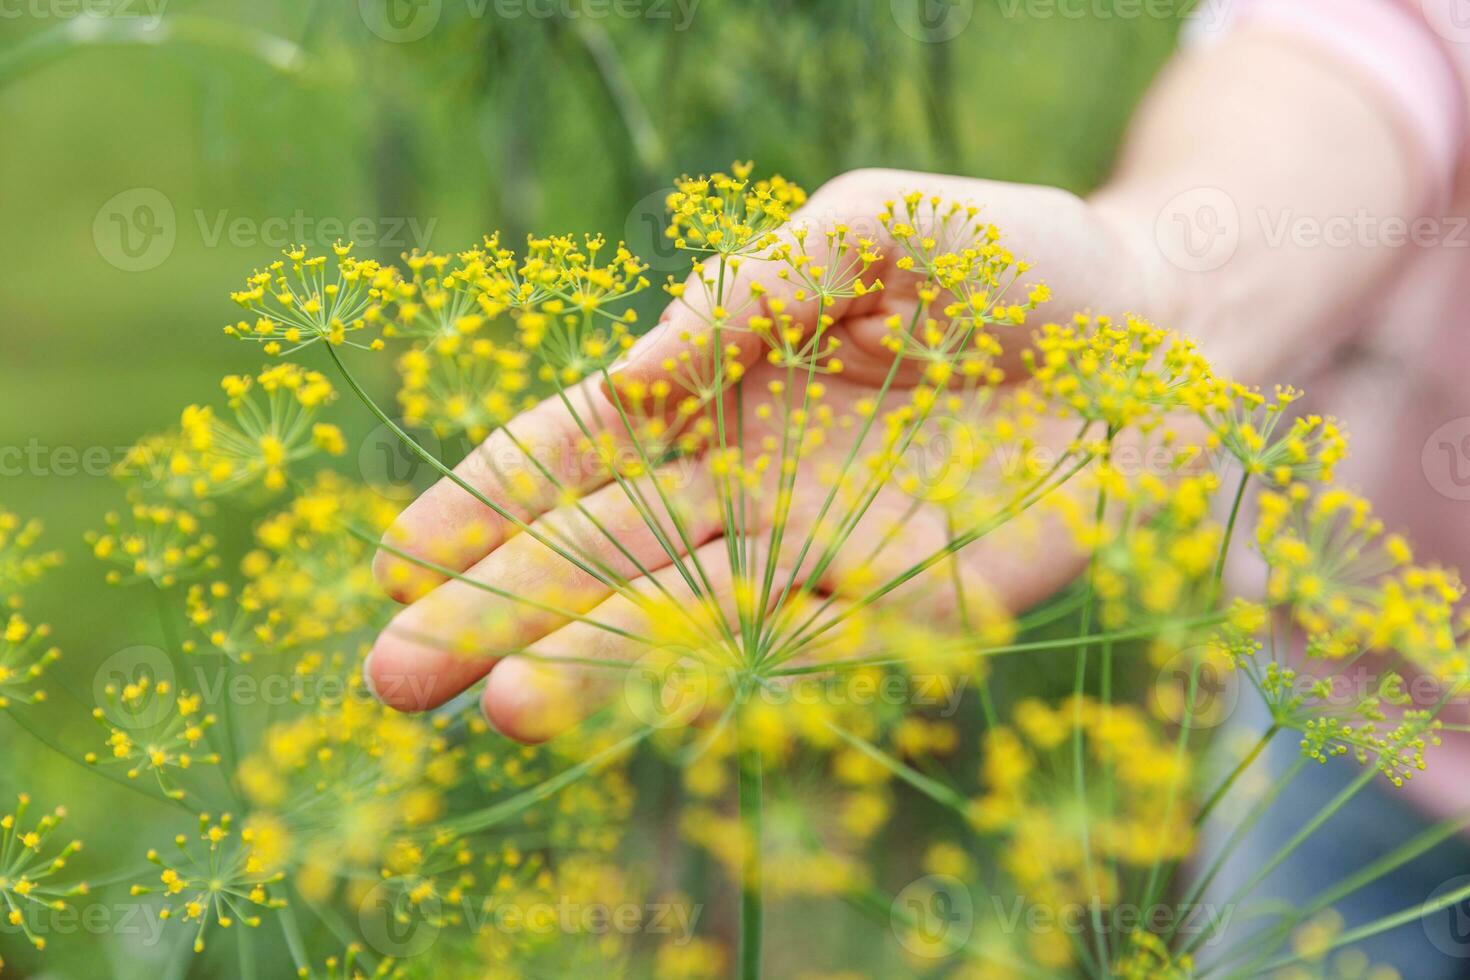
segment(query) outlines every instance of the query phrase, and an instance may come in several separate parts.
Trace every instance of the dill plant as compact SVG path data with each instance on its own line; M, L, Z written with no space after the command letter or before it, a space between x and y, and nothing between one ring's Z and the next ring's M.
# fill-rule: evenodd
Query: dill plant
M968 976L1241 977L1311 962L1420 913L1325 929L1320 912L1418 852L1414 841L1305 908L1277 913L1263 940L1198 961L1213 933L1108 924L1119 904L1193 908L1239 842L1199 856L1198 834L1276 737L1298 737L1303 761L1260 799L1242 801L1252 823L1302 766L1348 755L1363 772L1231 901L1239 902L1371 779L1412 779L1446 728L1437 716L1465 682L1465 625L1455 573L1419 564L1362 499L1331 482L1347 439L1333 419L1292 414L1293 390L1267 395L1220 376L1190 341L1133 315L1028 323L1052 297L975 205L912 192L864 224L816 221L799 186L745 166L676 182L666 234L691 256L691 275L662 285L680 315L649 348L633 300L653 285L640 258L598 235L531 236L519 253L493 235L456 254L408 253L401 266L293 247L232 296L246 313L225 332L285 361L223 380L223 406L190 405L175 430L142 440L119 469L129 504L87 539L115 584L153 593L165 649L85 705L106 731L86 753L51 740L32 715L56 656L11 599L55 562L35 552L37 526L0 519L0 575L14 610L0 639L0 708L73 761L188 814L198 827L107 879L141 896L161 892L195 952L232 929L241 976L260 970L251 934L272 923L301 976L564 975L610 961L663 976L762 975L767 904L812 895L841 899L891 925L911 968ZM617 863L636 792L624 764L639 745L674 766L688 801L678 825L740 891L733 955L709 934L647 953L620 937L487 932L474 916L574 895L587 902L643 900L654 874ZM441 534L407 534L396 503L318 461L345 454L340 387L440 477ZM1083 910L1083 929L1018 934L983 914L960 934L933 933L922 916L944 881L1016 895L1028 909ZM1202 765L1201 672L1218 668L1268 709L1271 724L1222 777ZM45 862L43 832L18 831L20 815L0 823L0 896L22 926L30 903L61 904L85 886L53 886L76 845ZM950 816L915 846L917 904L889 895L874 856L896 806L915 795ZM291 700L250 716L177 680L199 663L223 678L291 677ZM399 962L341 913L373 905L456 938ZM1006 567L1042 550L1078 577L1053 603L1031 610L1005 586ZM1060 698L993 686L993 662L1071 656L1072 692ZM223 572L215 533L223 500L273 504L236 571ZM350 361L389 348L400 379L396 411L373 397ZM1250 602L1224 594L1226 559L1244 547L1258 554L1266 581ZM1183 691L1160 688L1141 704L1124 684L1130 662L1151 672L1170 660L1185 664ZM974 691L965 723L924 710L921 690ZM410 428L481 444L455 468L411 437ZM489 718L536 748L500 736L458 693L485 676ZM1346 702L1332 694L1333 675L1371 670L1372 692ZM1412 671L1439 682L1436 704L1412 705L1403 684Z

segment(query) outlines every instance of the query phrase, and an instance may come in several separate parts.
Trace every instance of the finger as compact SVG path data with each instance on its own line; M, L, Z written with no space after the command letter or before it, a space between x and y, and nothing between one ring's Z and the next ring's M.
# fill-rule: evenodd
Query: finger
M387 531L373 566L379 584L399 601L413 601L444 580L444 576L415 563L414 558L460 572L498 547L526 523L560 503L566 494L588 492L606 483L611 476L602 456L589 447L586 433L608 433L617 444L625 443L628 432L616 405L607 399L599 385L590 379L544 401L495 432L454 468L459 478L497 506L489 506L454 480L443 478L411 504Z
M938 563L875 600L867 579L854 572L863 557L842 557L818 575L810 557L800 576L778 561L777 586L768 603L781 605L771 646L772 667L837 664L887 653L883 631L873 628L869 617L897 615L937 636L951 633L963 621L980 631L1009 613L1040 601L1063 581L1028 573L1024 558L1034 541L1013 540L991 543L979 561L961 560L957 565L961 586L956 590L954 558ZM588 615L593 622L571 622L526 647L526 656L510 656L494 668L482 696L482 709L497 730L520 741L541 742L568 730L618 695L628 671L655 649L644 639L659 633L653 618L677 615L661 596L642 603L621 595L607 599ZM719 615L732 624L736 619L725 540L715 540L695 552L711 570L719 606L706 617L711 625ZM925 514L928 528L916 535L933 548L910 552L906 546L885 559L883 547L873 559L903 571L944 547L945 539L933 514ZM665 570L655 574L692 610L706 608ZM1042 543L1061 549L1068 532L1054 523L1041 527ZM858 589L859 596L821 595L822 582ZM719 669L720 655L706 650L694 659L711 670ZM802 584L782 599L779 583L790 579ZM754 554L764 555L764 541L750 543ZM671 646L692 646L698 641L670 642ZM608 668L587 665L587 659L604 662Z
M364 668L370 685L382 701L400 710L421 711L436 707L468 688L486 674L505 651L518 650L594 607L617 589L628 590L630 581L656 569L669 569L678 558L683 574L694 575L683 557L718 533L721 524L707 470L691 461L686 467L670 467L629 484L632 494L621 485L607 485L576 505L549 512L531 526L538 533L515 535L468 570L463 578L450 580L398 614L375 643ZM580 558L576 565L542 542L551 540Z

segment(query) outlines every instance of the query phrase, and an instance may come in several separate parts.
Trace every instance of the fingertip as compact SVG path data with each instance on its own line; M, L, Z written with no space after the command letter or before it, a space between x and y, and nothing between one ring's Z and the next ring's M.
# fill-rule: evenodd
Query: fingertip
M405 669L405 660L397 642L385 637L379 637L363 664L363 677L367 688L380 703L399 711L410 713L418 713L433 707L423 695L421 686L409 682L413 674Z
M405 713L420 713L437 708L468 687L489 670L494 660L458 656L421 642L386 632L377 638L364 663L364 679L368 688L381 703Z
M412 603L430 591L440 580L440 576L384 548L380 548L374 556L372 567L374 577L380 588L393 600L402 604Z
M492 726L507 737L526 744L538 744L565 732L582 720L576 688L565 667L533 662L523 658L509 658L500 664L487 681L482 697L482 710Z

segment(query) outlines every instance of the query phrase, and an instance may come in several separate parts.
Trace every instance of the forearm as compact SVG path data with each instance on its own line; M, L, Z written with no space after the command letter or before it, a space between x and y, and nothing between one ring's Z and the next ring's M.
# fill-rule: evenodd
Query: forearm
M1411 146L1371 87L1316 50L1264 32L1242 32L1211 48L1181 57L1166 73L1136 116L1113 178L1091 200L1147 272L1152 315L1198 338L1212 358L1243 381L1290 376L1290 367L1341 339L1361 318L1355 312L1385 284L1405 253L1401 233L1431 200Z

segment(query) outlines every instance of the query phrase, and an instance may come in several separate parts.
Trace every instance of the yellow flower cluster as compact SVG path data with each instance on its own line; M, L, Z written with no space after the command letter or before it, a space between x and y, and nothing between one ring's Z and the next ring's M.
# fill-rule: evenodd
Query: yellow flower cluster
M334 245L335 269L328 271L326 255L309 255L305 246L293 246L285 250L285 257L250 275L244 289L231 294L232 299L255 317L254 322L243 320L225 327L225 334L260 344L267 355L289 354L323 341L333 346L348 344L376 349L382 345L378 339L363 345L348 338L383 320L382 306L393 295L399 276L396 268L350 256L352 245Z
M238 924L257 929L263 921L259 911L285 908L285 900L272 895L271 890L285 875L268 870L257 851L255 836L248 827L236 835L231 814L224 814L216 821L204 813L199 820L198 844L182 833L173 841L179 855L168 859L155 850L148 853L148 861L161 869L158 886L133 885L131 892L135 897L159 892L171 901L162 911L161 916L195 925L194 952L205 950L207 932L213 925L226 930Z
M33 686L48 667L61 657L60 649L46 643L51 628L46 624L32 625L18 612L12 612L7 621L0 621L0 678L0 709L9 708L12 703L33 704L46 700L45 691Z
M441 439L463 435L478 443L532 404L527 352L498 345L489 339L479 338L461 345L436 344L408 351L396 362L402 383L397 397L407 425L429 428Z
M71 857L82 849L82 843L72 840L47 857L48 845L66 816L65 808L58 808L29 826L25 822L31 803L29 795L21 794L15 811L0 818L0 898L9 926L19 929L37 949L44 949L47 939L34 928L32 916L38 912L65 911L69 897L89 894L86 884L63 885L52 880L65 870Z
M110 681L104 687L104 704L93 709L93 719L107 732L106 753L88 752L84 758L91 765L118 764L126 767L126 778L135 780L150 773L161 791L169 799L184 800L187 794L174 778L196 764L217 765L220 761L219 753L194 751L206 743L209 730L218 722L215 714L204 712L202 696L174 688L172 681L156 679L147 672L125 683Z
M1296 623L1308 634L1314 655L1340 660L1374 650L1393 650L1415 666L1447 680L1464 680L1468 666L1456 610L1465 590L1456 573L1439 568L1415 565L1410 547L1403 538L1386 532L1367 500L1343 488L1329 485L1314 492L1306 484L1294 483L1281 490L1260 493L1260 515L1256 530L1256 543L1269 567L1268 596L1272 603L1288 609Z
M382 864L394 835L408 828L428 827L444 813L444 794L462 778L463 759L434 728L375 704L356 684L339 702L322 704L297 719L272 726L263 736L261 750L240 762L239 781L256 813L278 814L286 825L293 866L298 866L311 894L325 894L339 877L355 869L372 873Z
M41 522L35 520L23 521L19 516L0 507L0 606L14 606L19 604L20 590L42 577L46 572L60 563L61 557L58 552L36 552L35 546L43 530Z
M718 173L708 176L679 178L665 202L670 218L665 233L678 248L730 256L746 254L775 245L774 232L788 221L793 211L807 201L805 191L780 176L751 181L752 162L734 164L731 174Z
M1001 865L1027 900L1060 916L1069 908L1088 906L1098 895L1105 906L1122 900L1125 869L1147 869L1159 860L1177 860L1192 852L1194 835L1188 798L1194 776L1189 763L1139 709L1130 705L1104 704L1087 697L1051 705L1027 698L1015 706L1013 726L992 729L984 737L981 778L984 792L971 803L970 818L979 833L999 839ZM1071 785L1072 745L1080 737L1094 786L1112 789L1088 795L1089 812L1075 813ZM1031 936L1033 956L1054 968L1068 965L1075 954L1054 932Z
M1238 383L1219 381L1209 393L1195 388L1186 392L1187 403L1200 414L1211 431L1214 442L1242 464L1246 473L1282 486L1301 481L1332 482L1335 466L1347 456L1347 437L1338 420L1317 415L1297 416L1286 424L1291 404L1301 397L1299 390L1277 387L1274 400Z
M331 637L358 635L378 622L387 604L368 567L373 545L396 516L397 505L367 488L353 485L328 470L303 487L287 508L268 517L255 528L258 547L245 555L240 570L245 580L235 608L250 615L252 643L275 652L307 649Z
M315 421L319 410L335 398L335 390L323 375L288 362L263 369L257 376L228 376L222 383L234 421L221 418L209 406L188 406L180 419L181 444L167 462L173 476L191 476L194 496L203 497L227 493L257 482L272 492L286 487L289 467L319 452L341 456L346 450L345 439L337 425Z
M146 581L165 588L205 574L219 566L219 557L213 552L217 543L215 536L203 530L199 517L190 511L165 504L151 505L139 502L132 505L125 514L111 513L105 515L106 533L89 532L85 537L96 558L115 566L107 572L108 583L122 585Z
M1078 314L1070 324L1046 324L1035 340L1035 349L1023 352L1041 393L1061 412L1105 424L1111 434L1130 428L1146 433L1156 427L1167 413L1201 400L1201 390L1209 390L1215 383L1208 363L1190 342L1141 318L1129 316L1120 323L1107 316L1091 317Z

